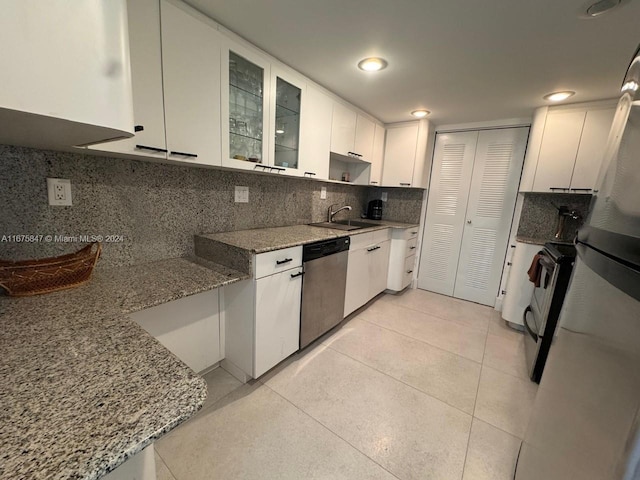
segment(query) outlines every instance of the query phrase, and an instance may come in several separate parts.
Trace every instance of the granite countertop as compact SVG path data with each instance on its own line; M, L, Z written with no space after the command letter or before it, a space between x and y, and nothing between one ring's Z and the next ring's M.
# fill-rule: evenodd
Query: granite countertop
M0 398L3 407L0 416L0 479L97 479L113 469L198 411L206 399L206 384L201 378L128 317L128 313L215 288L248 277L228 268L195 259L179 258L128 267L98 268L89 283L77 288L49 294L22 298L0 296L0 316L2 323L0 334L0 370L3 381Z
M573 245L573 242L569 240L562 240L543 238L532 237L520 235L516 235L516 241L529 244L542 245L546 243L551 242L566 245Z
M277 227L225 232L213 234L203 234L198 236L217 242L228 245L256 254L302 245L319 241L348 236L389 228L404 228L417 227L417 224L409 224L400 222L363 220L376 225L371 227L348 231L309 225L298 225L282 227Z

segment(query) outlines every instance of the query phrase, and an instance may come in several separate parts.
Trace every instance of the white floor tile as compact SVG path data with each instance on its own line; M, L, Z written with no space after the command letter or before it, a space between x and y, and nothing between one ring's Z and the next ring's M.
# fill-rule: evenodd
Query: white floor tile
M490 333L487 338L484 357L483 364L509 374L525 379L529 379L528 368L525 354L524 335L518 334L512 337L494 335Z
M480 375L481 365L471 360L413 339L363 320L355 318L325 341L326 345L416 388L428 394L472 415Z
M463 480L513 480L521 440L474 417L471 431L464 472Z
M397 381L325 346L321 345L290 364L267 381L269 386L378 463L400 478L440 479L445 480L461 478L471 421L470 416L427 395Z

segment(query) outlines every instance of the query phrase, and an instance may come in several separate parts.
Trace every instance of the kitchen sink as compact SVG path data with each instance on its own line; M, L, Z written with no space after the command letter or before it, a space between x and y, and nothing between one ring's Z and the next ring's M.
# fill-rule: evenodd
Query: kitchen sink
M349 231L362 229L377 226L379 226L379 224L355 220L340 220L332 222L325 222L309 224L312 226L327 228L331 228L339 230Z

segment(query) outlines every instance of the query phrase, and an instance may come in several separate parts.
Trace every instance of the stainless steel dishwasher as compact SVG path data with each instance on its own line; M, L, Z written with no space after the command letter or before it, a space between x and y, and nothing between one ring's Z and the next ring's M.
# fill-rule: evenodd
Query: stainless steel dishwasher
M302 289L302 298L300 332L300 348L304 347L339 323L343 320L348 258L348 253L350 242L350 237L342 237L342 238L327 240L303 246L303 263L304 275Z

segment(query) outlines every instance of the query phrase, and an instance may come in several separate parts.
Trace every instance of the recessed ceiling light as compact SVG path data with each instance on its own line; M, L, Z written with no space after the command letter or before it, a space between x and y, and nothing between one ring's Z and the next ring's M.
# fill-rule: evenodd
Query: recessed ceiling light
M362 70L372 72L381 70L387 67L388 64L386 60L378 57L370 57L362 60L358 63L358 67Z
M586 15L590 17L596 17L608 12L621 4L621 0L600 0L587 7L586 11Z
M548 94L543 97L546 100L554 102L559 102L565 100L570 97L574 95L576 93L573 91L562 91L558 92L555 92Z
M423 118L430 114L430 111L422 109L418 110L415 110L411 112L411 115L418 118Z

